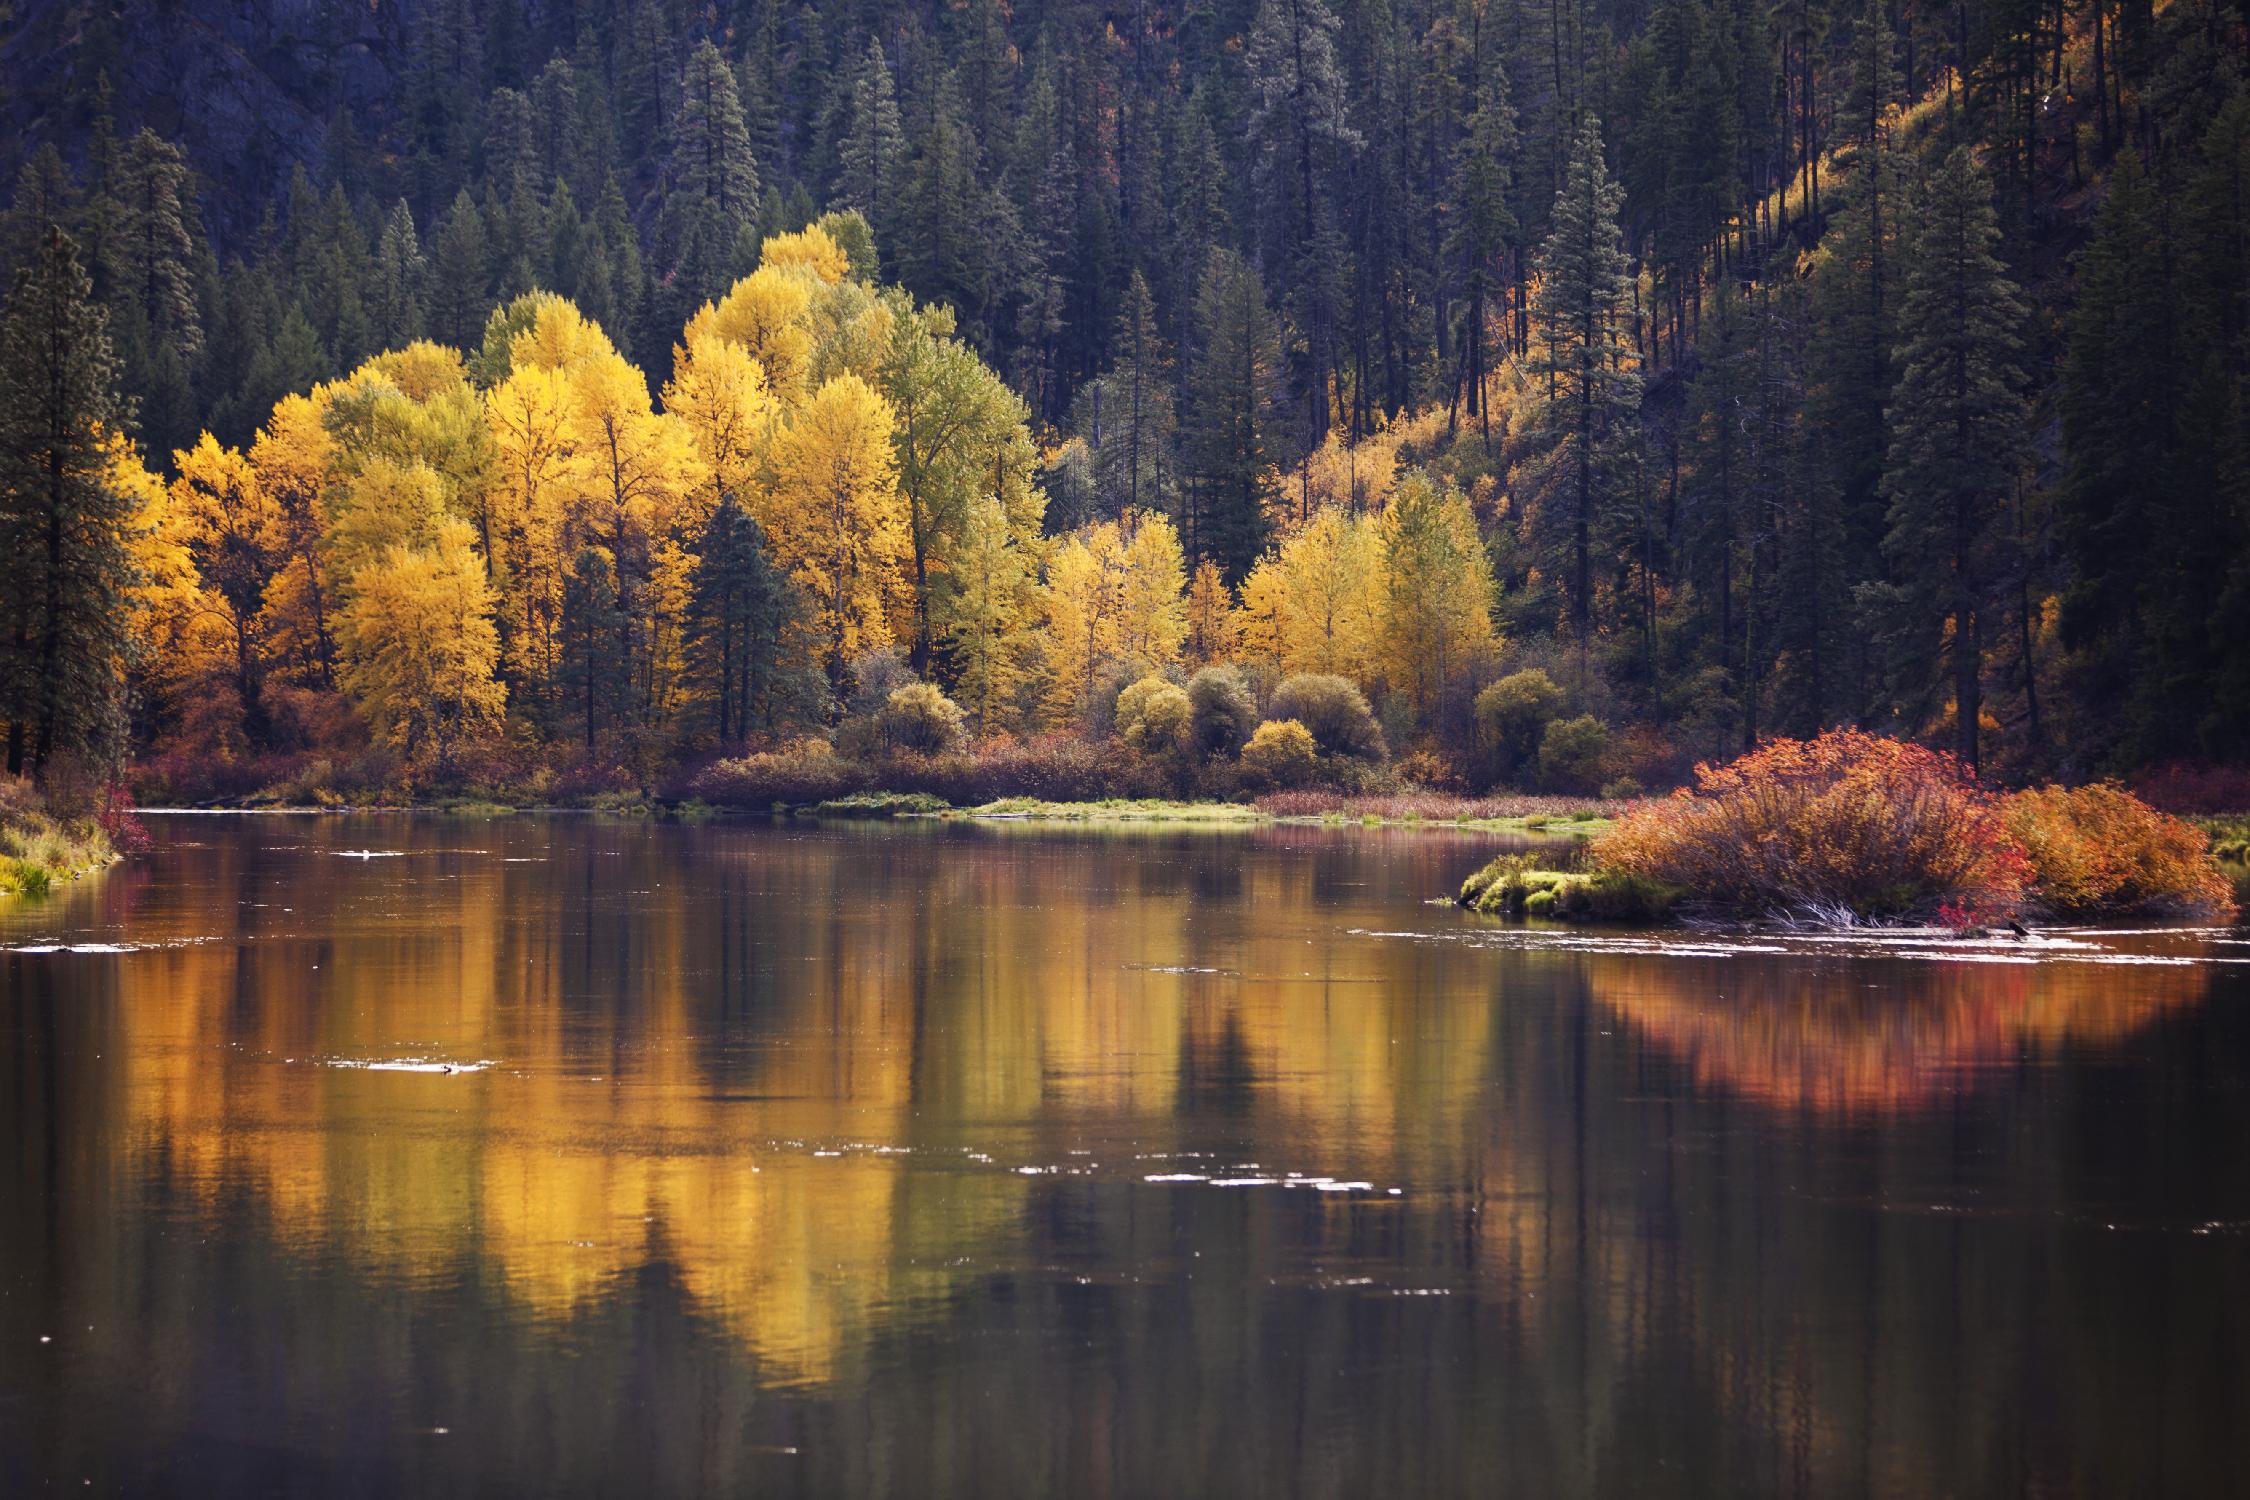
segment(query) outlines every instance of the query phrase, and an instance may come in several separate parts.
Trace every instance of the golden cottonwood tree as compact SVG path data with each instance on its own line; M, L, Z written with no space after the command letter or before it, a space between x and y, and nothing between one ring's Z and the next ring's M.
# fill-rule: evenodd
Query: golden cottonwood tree
M903 572L909 546L891 446L892 412L880 394L856 376L847 374L825 384L793 417L775 440L775 485L757 515L779 561L803 588L811 603L810 633L818 643L834 689L841 690L851 659L864 649L890 644L904 582Z
M1404 693L1425 725L1430 724L1448 680L1496 644L1491 618L1492 573L1473 514L1462 494L1416 471L1401 481L1383 517L1381 528L1381 573L1383 596L1381 659L1390 686Z
M343 617L345 680L377 734L408 760L447 760L464 742L496 728L505 706L505 691L495 676L498 647L484 565L475 548L473 528L450 516L440 523L429 547L394 544L355 575L353 595Z
M1199 562L1190 579L1186 603L1187 635L1182 647L1188 660L1198 666L1234 659L1242 647L1242 637L1234 599L1215 562L1207 558Z
M1138 673L1156 672L1177 665L1188 630L1184 594L1186 583L1184 556L1178 533L1171 520L1160 512L1127 512L1119 524L1124 535L1117 635L1118 658Z
M238 712L247 732L262 734L265 714L262 697L266 660L264 608L268 587L286 559L286 532L280 510L265 490L252 464L237 450L222 446L206 431L192 449L174 453L177 476L170 485L173 508L184 529L185 545L200 582L200 609L222 627Z
M689 321L682 343L691 350L701 342L721 342L739 346L763 371L769 388L783 405L796 405L806 394L816 340L809 321L814 299L824 283L801 268L763 267L737 282L716 304L706 303Z
M569 554L564 537L576 491L577 461L571 388L563 372L526 360L486 396L485 414L496 447L489 502L492 525L490 562L496 588L501 594L499 617L503 675L513 684L545 683L555 675L561 593Z
M1035 563L1032 543L1020 534L996 496L986 494L970 501L952 557L950 605L942 631L956 675L954 696L979 730L1003 727L1012 720L1034 646L1031 632L1039 614L1033 579Z
M249 456L260 485L279 511L287 556L282 571L267 586L268 636L277 659L287 662L300 681L324 687L334 685L335 656L332 586L323 557L322 534L325 495L342 480L336 443L326 429L322 405L309 395L293 394L282 398L253 442Z
M1176 665L1187 633L1184 563L1176 529L1164 515L1128 511L1120 520L1099 522L1061 541L1050 558L1045 585L1047 669L1046 709L1051 722L1064 725L1085 718L1105 670L1117 668L1136 677Z
M1374 522L1331 507L1320 511L1255 565L1243 584L1245 637L1257 654L1270 657L1287 673L1341 674L1364 683L1370 675L1381 616L1381 551Z
M763 369L742 344L707 336L675 352L675 374L663 391L663 408L683 425L708 477L708 490L698 507L698 527L727 495L746 500L758 486L760 475L769 458L779 407L768 387Z

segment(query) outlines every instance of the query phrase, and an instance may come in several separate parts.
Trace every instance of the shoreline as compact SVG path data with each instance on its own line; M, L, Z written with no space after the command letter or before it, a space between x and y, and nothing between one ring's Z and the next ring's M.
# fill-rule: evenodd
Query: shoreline
M969 807L933 805L911 794L874 794L814 804L780 805L765 809L724 806L688 799L638 799L607 804L507 804L481 801L239 806L148 806L137 809L141 816L338 816L377 813L485 817L569 814L593 816L654 817L687 822L753 818L840 822L962 823L994 825L1125 826L1218 830L1275 827L1311 827L1478 833L1581 841L1611 826L1613 817L1590 813L1478 817L1335 811L1299 813L1276 812L1248 803L1154 799L1067 801L1009 798Z

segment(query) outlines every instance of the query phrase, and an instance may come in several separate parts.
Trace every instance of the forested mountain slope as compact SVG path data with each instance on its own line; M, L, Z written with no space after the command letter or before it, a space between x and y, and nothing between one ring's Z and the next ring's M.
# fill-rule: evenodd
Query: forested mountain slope
M872 231L873 277L953 312L955 332L1023 401L1050 533L1156 512L1253 617L1298 607L1316 576L1372 572L1323 516L1385 515L1408 470L1465 502L1486 561L1496 646L1411 685L1370 646L1342 652L1394 731L1485 779L1476 695L1511 670L1544 669L1573 712L1695 755L1847 720L1931 737L2002 768L2091 774L2177 759L2240 761L2250 740L2250 413L2250 108L2244 16L2211 0L1907 3L1266 0L1214 4L486 3L224 5L25 5L0 46L0 109L18 186L0 257L24 265L50 218L79 238L153 465L199 437L247 449L284 399L422 337L475 354L495 309L535 289L561 295L662 389L690 320L758 266L767 240L848 208ZM959 666L938 644L916 658L951 687Z

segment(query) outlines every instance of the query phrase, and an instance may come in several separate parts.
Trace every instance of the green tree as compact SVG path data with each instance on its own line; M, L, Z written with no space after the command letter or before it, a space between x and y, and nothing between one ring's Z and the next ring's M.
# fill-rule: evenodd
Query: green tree
M1274 409L1280 393L1280 334L1256 270L1230 251L1219 249L1211 253L1194 312L1200 343L1189 380L1185 426L1187 543L1193 555L1215 560L1230 583L1240 581L1265 547L1272 488Z
M1171 353L1159 330L1153 296L1145 279L1137 269L1131 275L1115 338L1115 364L1092 389L1093 404L1089 414L1097 490L1104 515L1115 515L1129 509L1172 509L1175 486L1171 472L1170 452L1176 426Z
M587 545L577 553L564 586L560 618L559 707L563 716L581 720L584 748L594 750L602 723L624 710L629 692L629 643L623 639L617 569L608 549Z
M104 312L95 302L73 240L52 225L38 257L19 271L0 320L0 719L6 722L9 772L42 774L56 756L106 753L119 722L134 568L130 551L131 499L113 480L113 465L125 418Z
M1559 558L1568 581L1566 623L1569 636L1583 650L1592 633L1593 538L1603 495L1604 448L1614 427L1632 414L1640 389L1629 323L1630 276L1618 219L1624 193L1605 165L1600 122L1589 113L1576 134L1539 259L1540 283L1533 311L1534 352L1530 371L1544 384L1532 436L1537 447L1534 522L1545 554Z
M677 111L672 120L668 169L663 180L665 211L674 212L687 205L711 204L728 242L755 216L759 200L759 174L734 74L716 47L705 39L689 55L679 87Z
M879 42L871 38L849 92L848 116L837 148L839 168L832 206L858 210L876 230L878 244L886 242L892 204L907 151L894 84Z
M720 744L732 743L757 727L771 728L774 718L780 635L789 615L787 581L771 561L757 523L735 497L729 496L715 508L699 539L688 614L687 656L691 678L699 682Z
M1891 436L1883 488L1889 507L1885 549L1907 601L1922 621L1947 625L1942 651L1952 683L1958 755L1972 770L1978 765L1981 694L1981 626L1999 574L1993 554L2012 493L2023 477L2027 421L2021 362L2028 308L1996 253L2000 236L1988 180L1967 148L1956 148L1934 172L1917 207L1899 322L1899 381L1890 414Z

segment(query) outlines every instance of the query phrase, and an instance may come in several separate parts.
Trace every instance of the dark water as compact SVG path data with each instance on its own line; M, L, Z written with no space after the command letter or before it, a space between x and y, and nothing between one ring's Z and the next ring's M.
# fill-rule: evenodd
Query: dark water
M690 827L600 819L269 818L161 819L156 856L0 919L0 1493L1192 1495L2242 1495L2250 1458L2250 933L2096 935L2044 951L1530 934L1429 904L1490 848L1434 835Z

